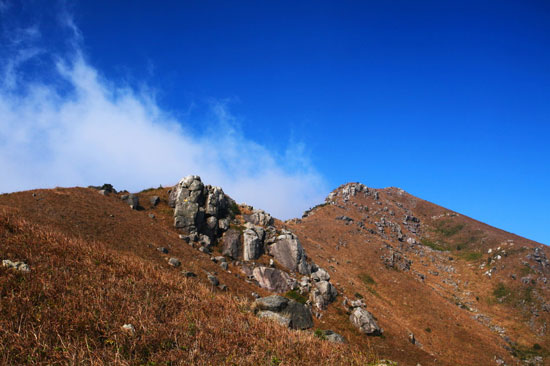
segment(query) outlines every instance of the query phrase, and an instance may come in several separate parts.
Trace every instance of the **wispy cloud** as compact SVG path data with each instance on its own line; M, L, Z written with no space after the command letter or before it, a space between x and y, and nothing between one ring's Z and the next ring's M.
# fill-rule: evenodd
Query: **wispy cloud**
M81 51L82 35L69 16L64 25L73 35L73 51L61 57L33 45L27 40L40 35L39 29L18 32L29 37L8 56L0 57L0 74L5 76L0 88L0 170L4 173L0 183L0 191L7 192L42 187L86 185L110 182L120 189L138 190L152 186L174 184L181 177L190 174L200 174L206 183L222 186L226 192L238 200L267 210L281 218L293 217L322 200L327 192L325 182L308 161L303 145L291 143L285 151L273 152L258 143L245 138L238 128L238 123L224 102L213 102L211 106L213 115L205 134L190 133L192 120L178 120L160 107L151 94L106 80L87 60ZM48 59L48 78L33 77L25 74L25 63L34 61L39 55L41 59L42 68Z

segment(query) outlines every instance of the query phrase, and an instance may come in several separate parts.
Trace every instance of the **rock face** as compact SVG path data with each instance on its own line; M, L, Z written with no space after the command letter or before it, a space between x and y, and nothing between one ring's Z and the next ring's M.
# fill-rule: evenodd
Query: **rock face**
M285 272L274 268L264 267L256 267L253 271L254 278L262 288L264 288L271 292L284 293L288 291L293 289L296 285L296 281Z
M293 329L307 329L313 327L313 320L311 312L308 307L293 300L288 299L284 297L276 295L257 299L254 304L254 312L261 318L268 318L276 321L285 326L287 326Z
M264 252L263 244L263 240L265 235L265 231L261 227L249 224L243 234L244 239L243 246L243 260L248 261L258 259Z
M311 270L311 266L307 262L307 258L303 249L297 237L293 233L287 232L279 236L278 236L274 244L269 247L269 252L278 262L289 270L298 272L302 274L310 274Z
M190 233L203 233L214 239L219 235L220 227L227 228L228 226L226 220L223 225L218 224L220 220L225 219L229 216L229 206L231 199L225 195L222 189L218 187L205 186L202 182L199 176L191 175L182 179L174 188L170 194L169 204L175 208L174 213L174 224L176 228L181 229Z
M239 231L233 229L229 229L223 234L222 241L222 255L227 256L233 259L238 259L242 257L242 251L241 236Z
M376 336L382 334L382 329L378 325L372 314L363 308L358 307L353 310L350 316L350 320L353 325L361 332L367 335L371 335Z

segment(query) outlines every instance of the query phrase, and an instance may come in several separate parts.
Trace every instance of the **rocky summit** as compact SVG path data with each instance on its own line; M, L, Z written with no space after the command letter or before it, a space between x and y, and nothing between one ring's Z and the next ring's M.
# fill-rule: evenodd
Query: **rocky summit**
M0 363L8 365L29 364L63 364L280 365L550 365L550 252L547 246L511 234L413 196L398 188L375 189L360 183L347 183L328 193L325 201L303 213L302 217L282 222L262 209L238 203L219 187L204 184L199 176L189 174L172 187L153 188L138 192L118 191L111 185L18 192L0 196Z

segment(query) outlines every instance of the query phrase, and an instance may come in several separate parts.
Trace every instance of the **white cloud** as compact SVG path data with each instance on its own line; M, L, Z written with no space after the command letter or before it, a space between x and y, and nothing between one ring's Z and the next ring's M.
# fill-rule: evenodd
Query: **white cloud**
M60 186L84 186L108 182L120 189L135 191L153 186L175 184L182 176L198 173L206 184L218 185L237 200L262 208L283 219L298 216L306 209L322 201L327 192L325 181L310 165L301 145L293 143L284 153L271 152L260 144L246 139L236 126L234 118L224 103L213 103L213 118L206 133L202 135L192 134L187 127L194 121L179 121L158 106L153 97L126 86L120 86L102 78L94 67L90 65L77 48L72 55L52 62L48 72L55 76L55 81L46 82L21 76L21 65L39 55L43 59L46 51L26 46L7 59L0 59L5 82L0 87L0 171L4 172L0 184L0 191L7 192L36 188ZM70 26L77 38L81 36L71 21ZM65 86L61 92L60 83Z

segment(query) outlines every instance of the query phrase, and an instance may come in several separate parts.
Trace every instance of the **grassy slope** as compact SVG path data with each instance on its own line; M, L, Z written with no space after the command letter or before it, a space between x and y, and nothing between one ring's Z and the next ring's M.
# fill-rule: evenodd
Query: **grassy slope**
M311 333L290 331L269 322L260 321L248 312L249 304L248 300L226 293L214 292L199 280L182 278L180 271L130 252L114 249L106 243L75 238L43 226L32 224L19 217L13 210L2 208L0 212L0 229L1 257L26 261L33 270L28 275L0 267L0 363L5 364L136 364L273 365L366 364L366 356L350 346L329 344L313 337ZM132 323L137 330L134 336L125 333L120 327L126 323Z

